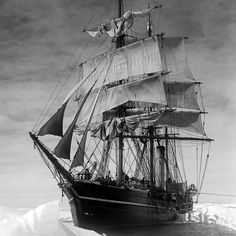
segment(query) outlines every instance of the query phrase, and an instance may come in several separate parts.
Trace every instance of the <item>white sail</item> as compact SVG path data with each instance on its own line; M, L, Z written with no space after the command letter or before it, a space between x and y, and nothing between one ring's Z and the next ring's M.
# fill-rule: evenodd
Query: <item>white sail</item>
M159 77L151 77L153 78L148 78L135 82L113 87L108 89L104 89L101 93L98 100L97 105L94 112L95 119L97 118L96 116L101 114L106 111L111 110L111 109L126 103L130 101L134 102L138 102L149 103L159 105L166 105L166 99L162 83ZM92 104L97 93L94 91L88 98L86 104L81 111L80 116L78 119L78 123L85 121L88 119L92 105ZM78 101L80 104L81 97Z
M158 37L153 37L143 40L139 41L124 47L115 50L106 54L101 55L85 62L82 66L83 70L83 78L87 77L96 67L96 73L94 73L84 85L83 87L86 91L87 84L91 84L93 79L95 81L98 76L99 78L97 85L96 83L96 88L100 87L107 72L106 79L104 85L110 84L125 79L132 77L151 73L155 73L162 72L163 68L160 53L158 41Z
M175 111L164 114L161 118L160 118L154 122L156 126L165 126L176 127L176 128L184 130L203 135L205 136L206 135L204 129L201 118L201 116L200 112L182 111Z
M188 82L166 81L168 82L164 82L164 87L168 106L172 108L178 108L193 109L200 110L197 100L196 93L196 84L193 82Z
M185 38L183 37L163 37L162 39L161 37L161 42L162 54L165 65L165 70L170 71L171 71L171 75L177 76L180 75L185 72L187 65L186 55L185 50Z

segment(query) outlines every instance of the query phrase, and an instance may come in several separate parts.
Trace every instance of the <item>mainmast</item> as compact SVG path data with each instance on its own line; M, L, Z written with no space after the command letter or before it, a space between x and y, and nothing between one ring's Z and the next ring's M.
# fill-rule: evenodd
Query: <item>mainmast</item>
M148 17L147 28L148 37L151 37L152 35L152 25L151 20L151 16L149 13ZM150 8L150 5L148 5L148 8Z
M117 184L118 186L121 185L122 182L124 177L123 174L123 148L124 144L123 139L123 134L121 133L118 138L119 141L118 142L119 149L118 156L118 167L117 180ZM124 46L125 45L125 41L124 37L125 37L122 33L122 35L117 37L116 46L116 48L119 48ZM121 18L124 12L124 7L123 0L118 0L118 18ZM118 112L119 114L119 111Z
M155 183L154 178L154 139L152 138L150 138L150 183L153 188L154 185L154 181ZM151 17L149 13L148 18L147 29L148 37L151 37L152 36L151 23ZM150 137L154 135L154 127L152 126L150 126L148 130L149 131L149 135ZM150 6L147 7L150 8Z
M116 42L116 48L119 48L124 46L125 44L125 37L122 33L122 35L118 36ZM121 18L124 12L124 5L123 0L118 0L118 12L117 17L120 18Z

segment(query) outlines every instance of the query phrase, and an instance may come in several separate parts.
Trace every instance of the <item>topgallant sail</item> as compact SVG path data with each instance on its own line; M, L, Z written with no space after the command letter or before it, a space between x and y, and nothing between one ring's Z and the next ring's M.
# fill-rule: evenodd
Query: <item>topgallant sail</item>
M197 163L196 185L187 182L184 166L184 154L191 155L184 152L181 146L182 142L200 143L203 148L203 143L213 141L205 134L203 118L206 112L199 102L201 96L200 83L195 80L189 68L185 53L185 37L165 37L163 33L154 35L149 26L148 37L134 40L130 44L128 32L131 28L136 17L143 16L151 24L150 16L159 6L136 12L128 11L123 13L123 2L119 0L119 17L107 24L84 30L94 37L101 36L107 34L112 37L114 47L102 54L81 63L79 67L80 80L68 94L56 113L38 130L34 130L30 135L44 160L58 182L60 187L68 198L71 208L74 224L85 228L103 230L110 226L119 226L156 223L164 221L174 220L178 214L186 213L192 210L194 195L198 200L206 167L202 173L203 165L203 156ZM67 129L63 130L67 107L72 99L76 103L77 109ZM40 138L48 135L60 136L60 139L53 151ZM208 153L205 163L206 165L209 157Z

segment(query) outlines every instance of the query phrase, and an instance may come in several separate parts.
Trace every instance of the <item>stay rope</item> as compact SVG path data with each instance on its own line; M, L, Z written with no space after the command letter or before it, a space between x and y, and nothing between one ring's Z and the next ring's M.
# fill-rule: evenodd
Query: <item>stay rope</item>
M232 197L236 197L236 195L232 194L226 194L212 193L208 193L202 192L198 194L210 195L219 196Z
M76 61L75 65L70 68L70 64L71 64L74 57L79 48L80 42L82 39L83 34L81 34L77 44L76 45L72 53L72 54L68 60L60 76L59 75L59 79L57 82L55 87L43 109L43 110L40 115L33 128L32 131L34 133L41 123L47 114L53 104L57 98L61 91L64 86L70 77L71 74L76 67L77 66L77 62L81 59L84 53L87 48L89 43L91 40L91 38L89 38L89 41L88 39L84 48L83 48L81 53L79 55L79 60ZM85 27L86 28L90 23L95 16L95 15L96 14L92 14L87 23ZM64 77L66 79L57 93L56 96L55 94L61 82ZM98 5L97 8L95 8L93 13L96 13L97 11ZM71 68L68 70L66 69ZM105 38L104 42L106 40Z

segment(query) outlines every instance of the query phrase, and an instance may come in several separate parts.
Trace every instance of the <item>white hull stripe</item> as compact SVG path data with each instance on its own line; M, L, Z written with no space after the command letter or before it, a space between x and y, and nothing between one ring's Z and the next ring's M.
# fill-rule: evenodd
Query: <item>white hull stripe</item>
M158 206L150 205L138 203L128 202L124 201L120 201L105 199L97 198L89 197L81 196L77 196L81 199L93 201L107 202L112 203L118 204L129 205L142 207L151 208L166 209L166 207L162 207Z

